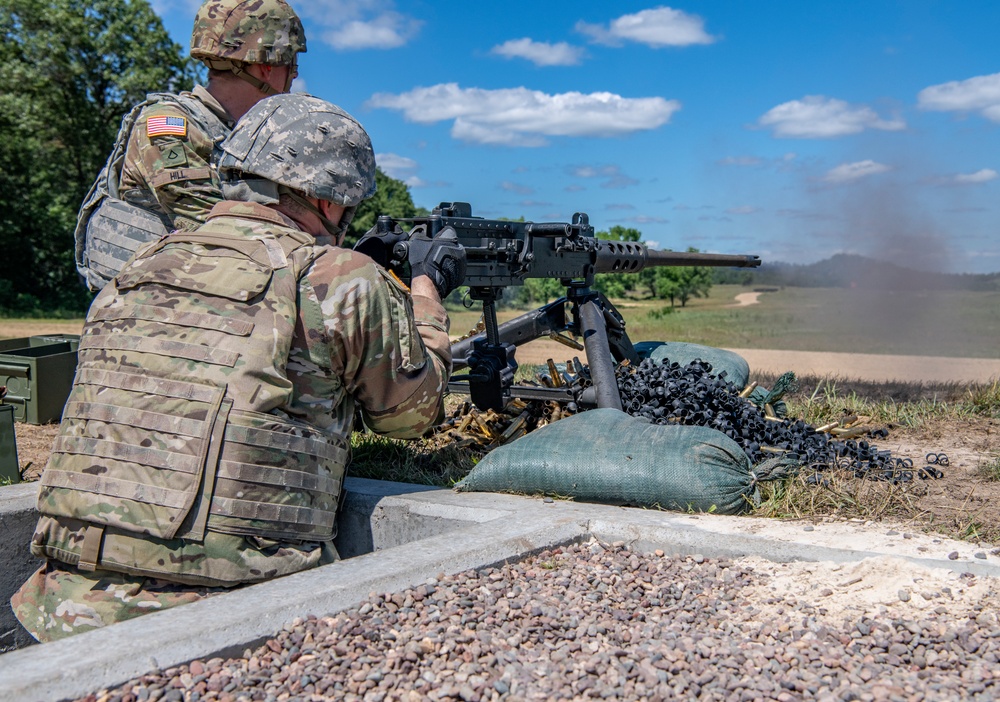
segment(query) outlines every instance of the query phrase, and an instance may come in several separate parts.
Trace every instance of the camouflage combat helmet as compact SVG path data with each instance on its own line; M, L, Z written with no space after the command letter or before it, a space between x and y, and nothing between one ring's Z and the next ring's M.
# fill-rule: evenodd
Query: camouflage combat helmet
M239 121L233 131L223 143L219 169L225 196L229 199L274 203L280 193L291 192L301 204L305 202L299 194L331 202L346 208L338 229L345 229L359 204L373 195L376 190L374 153L369 137L361 125L350 115L331 103L309 95L297 93L274 95L256 103Z
M303 25L292 7L284 0L206 0L197 11L191 39L191 56L215 70L231 71L265 93L274 92L269 86L243 71L246 64L261 64L292 67L290 74L296 72L297 54L306 51L306 41Z

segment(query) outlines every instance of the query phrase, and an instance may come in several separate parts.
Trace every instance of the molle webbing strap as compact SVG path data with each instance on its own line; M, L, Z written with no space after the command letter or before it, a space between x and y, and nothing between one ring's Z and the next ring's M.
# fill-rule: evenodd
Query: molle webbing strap
M133 351L178 358L234 368L241 354L196 344L174 341L158 337L148 337L117 334L87 334L82 337L79 350Z
M307 507L224 498L217 495L212 500L212 515L252 520L267 521L288 525L300 525L327 530L332 529L336 521L336 501L332 501L335 509L325 510Z
M92 266L100 267L102 271L106 271L110 273L109 278L113 278L119 271L123 262L112 254L94 247L89 247L87 253L88 262ZM134 239L124 235L118 235L106 234L105 237L108 242L119 249L124 249L130 245L134 247L136 243Z
M160 432L167 432L189 437L198 437L203 429L201 421L127 407L98 403L69 401L63 411L63 418L88 419L109 423L124 424Z
M167 469L196 475L200 468L198 456L116 442L88 437L59 435L53 444L52 452L93 456L140 464L159 469Z
M91 317L92 321L111 321L131 319L141 319L217 331L239 336L249 336L255 327L254 323L246 320L232 319L216 314L208 314L192 312L180 312L149 305L125 305L99 309Z
M74 519L171 540L184 525L199 495L208 456L218 457L218 447L212 454L211 434L226 388L124 372L101 370L85 365L79 369L62 430L53 445L52 456L40 483L48 490L38 509L45 515Z
M217 471L218 478L236 481L247 482L320 492L335 496L339 494L340 488L340 481L327 476L284 468L273 467L234 461L222 460Z
M182 381L151 377L143 375L84 367L80 367L77 372L75 382L79 384L86 384L132 391L142 393L153 394L205 403L214 403L220 392L218 387Z
M346 447L307 437L302 437L264 429L239 426L231 424L226 430L226 441L248 445L252 447L264 446L279 450L306 454L330 461L346 464L347 452Z
M83 542L78 564L78 568L82 571L89 572L95 571L97 566L100 562L100 554L104 533L104 527L92 524L88 524L85 530Z
M71 489L122 498L128 500L178 509L182 508L190 500L187 492L152 486L144 483L81 473L73 473L47 468L45 486Z

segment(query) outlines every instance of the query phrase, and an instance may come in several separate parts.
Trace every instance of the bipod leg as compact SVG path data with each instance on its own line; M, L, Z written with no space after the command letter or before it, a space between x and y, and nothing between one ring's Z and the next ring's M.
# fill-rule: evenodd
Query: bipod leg
M608 345L616 362L626 361L637 366L641 360L635 350L634 346L625 329L625 320L610 300L601 293L597 293L605 320L608 337Z
M582 335L593 384L597 397L597 408L623 409L615 375L615 364L609 344L607 325L603 308L596 296L590 296L579 303L579 316Z
M565 308L567 301L565 297L534 310L528 312L495 327L496 341L490 339L490 343L508 343L519 346L552 332L564 331L567 327ZM483 338L483 333L457 342L451 346L455 370L466 367L466 360L477 340ZM486 335L489 339L489 323L484 300L484 317L487 327Z

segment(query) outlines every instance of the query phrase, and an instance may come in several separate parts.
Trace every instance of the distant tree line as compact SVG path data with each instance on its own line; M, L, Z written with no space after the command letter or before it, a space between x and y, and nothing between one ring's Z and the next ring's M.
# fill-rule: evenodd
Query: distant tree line
M851 254L837 254L828 259L811 264L765 263L757 270L716 269L713 280L719 284L737 284L751 286L819 287L906 291L931 290L1000 291L1000 273L986 274L952 274L917 271L892 263Z

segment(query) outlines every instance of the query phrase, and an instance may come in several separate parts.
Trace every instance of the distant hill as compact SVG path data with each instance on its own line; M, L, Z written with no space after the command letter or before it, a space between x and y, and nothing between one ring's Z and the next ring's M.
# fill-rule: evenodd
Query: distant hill
M715 282L771 286L850 288L886 290L951 290L1000 291L1000 273L986 274L957 274L933 273L913 270L891 263L852 254L838 254L828 259L811 264L767 263L752 271L725 269L717 269Z

